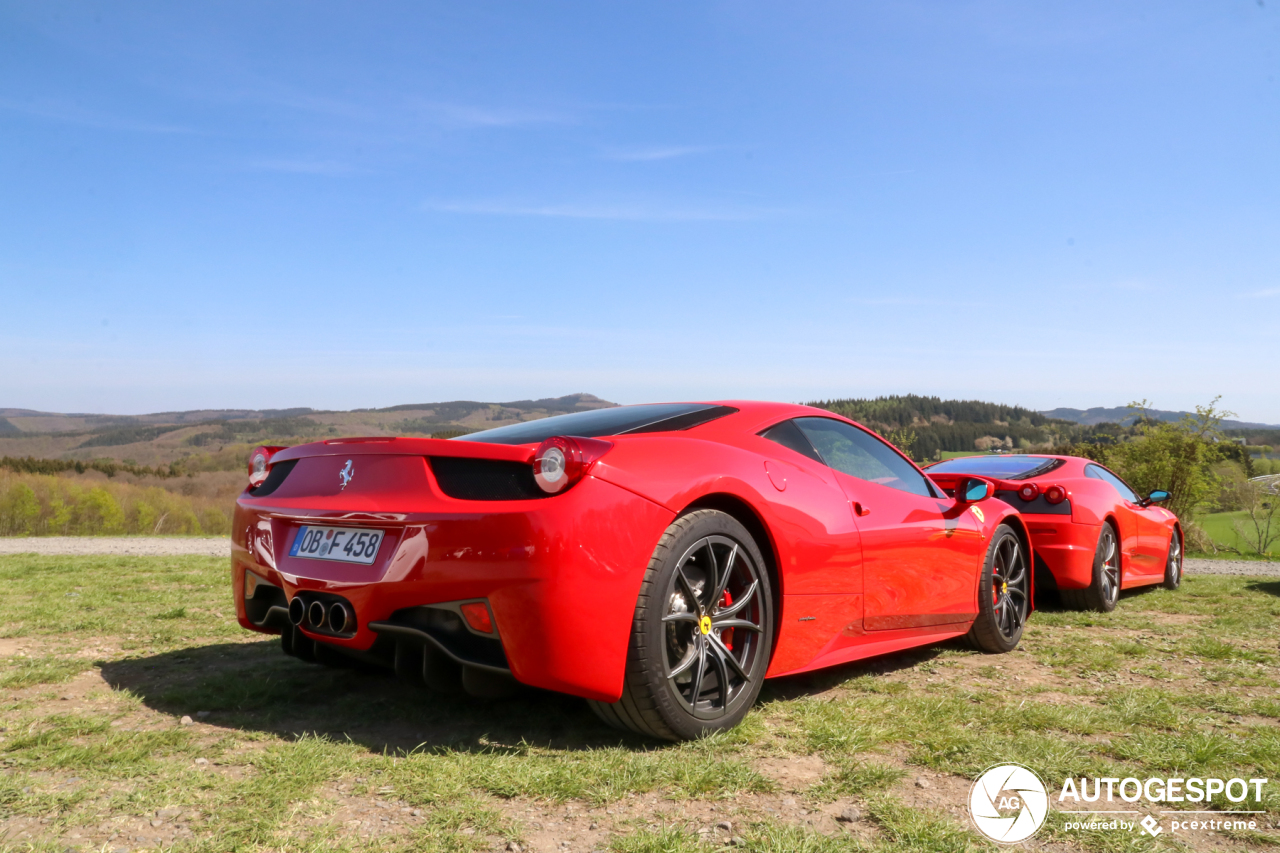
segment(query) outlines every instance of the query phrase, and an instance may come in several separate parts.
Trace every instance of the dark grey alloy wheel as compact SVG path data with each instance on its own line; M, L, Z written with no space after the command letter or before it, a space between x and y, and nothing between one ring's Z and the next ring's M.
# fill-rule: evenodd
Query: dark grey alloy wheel
M729 714L746 698L753 680L754 663L762 659L759 641L764 632L760 602L762 587L760 571L738 542L723 536L707 536L688 548L671 574L664 597L665 609L662 621L666 625L664 661L668 688L685 709L700 720L716 720Z
M1001 524L993 534L979 583L979 613L967 636L970 643L980 650L996 653L1011 651L1020 640L1030 608L1030 576L1026 550L1020 537L1010 526Z
M763 556L750 532L731 516L714 510L696 510L674 521L656 548L643 582L634 620L621 699L615 703L590 702L599 717L617 727L664 739L689 739L734 727L749 710L759 692L772 650L773 606L770 584Z
M1062 590L1061 595L1063 603L1072 609L1109 612L1115 609L1121 587L1121 557L1116 530L1110 523L1104 523L1096 546L1091 586L1082 590Z
M1166 589L1175 590L1180 586L1183 568L1183 553L1181 536L1176 528L1172 534L1167 557L1165 574L1163 585Z

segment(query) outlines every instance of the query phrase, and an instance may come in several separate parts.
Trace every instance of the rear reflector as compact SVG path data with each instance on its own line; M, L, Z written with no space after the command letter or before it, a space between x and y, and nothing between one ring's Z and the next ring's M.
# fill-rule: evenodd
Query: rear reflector
M460 609L469 626L475 631L486 634L493 634L493 625L491 616L487 605L482 602L471 602L460 605Z

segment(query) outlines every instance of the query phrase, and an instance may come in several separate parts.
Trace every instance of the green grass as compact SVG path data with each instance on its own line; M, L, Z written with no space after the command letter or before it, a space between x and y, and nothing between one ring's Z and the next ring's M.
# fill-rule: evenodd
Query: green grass
M961 815L919 800L909 780L925 771L958 781L958 791L994 762L1015 761L1034 768L1052 787L1066 775L1135 776L1178 774L1280 778L1280 655L1274 635L1280 612L1280 581L1225 576L1190 576L1177 593L1159 589L1124 596L1112 615L1046 610L1035 615L1017 652L987 657L950 643L769 684L742 727L696 743L655 745L600 725L579 699L532 692L498 704L441 696L377 674L309 665L280 655L277 644L239 630L233 621L226 560L197 558L68 558L0 556L1 636L26 656L0 658L0 823L35 828L6 842L41 849L138 847L157 809L177 809L185 834L163 842L176 851L361 850L491 850L530 837L529 809L591 811L610 832L594 846L615 851L716 851L729 840L688 815L712 805L731 815L739 849L758 851L960 851L994 849L970 830ZM339 802L391 802L398 831L370 838L338 818ZM856 802L864 815L857 834L807 820L776 806L786 796L811 813ZM1042 838L1069 850L1108 851L1136 842L1107 833L1063 833L1049 827ZM770 767L817 762L820 775L801 784L777 776ZM1270 791L1260 805L1268 822L1280 819L1280 798ZM1237 845L1280 842L1270 829ZM202 725L180 726L179 717L202 711ZM133 827L109 839L102 827Z
M1239 535L1235 528L1237 522L1245 525L1247 529L1251 529L1247 511L1213 513L1198 517L1197 522L1218 548L1230 548L1239 553L1216 554L1233 559L1280 559L1280 543L1272 543L1270 557L1259 556ZM1196 553L1198 557L1215 555Z

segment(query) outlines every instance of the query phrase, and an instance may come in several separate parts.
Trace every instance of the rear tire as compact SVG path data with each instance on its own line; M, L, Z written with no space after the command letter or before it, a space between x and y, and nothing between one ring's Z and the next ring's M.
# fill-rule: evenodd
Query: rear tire
M1020 640L1029 611L1031 571L1027 559L1027 551L1022 541L1010 526L1001 523L993 533L980 580L978 592L979 613L965 638L972 647L988 653L1004 653L1015 649Z
M759 693L771 654L774 628L773 601L765 560L751 534L736 519L717 510L697 510L675 520L655 548L642 584L633 621L621 698L614 704L588 700L595 714L611 726L666 740L693 739L735 727L749 711Z
M1070 609L1102 612L1111 612L1116 607L1122 579L1119 541L1116 529L1109 523L1104 522L1095 551L1091 585L1085 589L1061 590L1062 603Z
M1176 527L1171 537L1166 563L1165 577L1162 584L1165 589L1172 590L1178 589L1182 578L1183 564L1182 539Z

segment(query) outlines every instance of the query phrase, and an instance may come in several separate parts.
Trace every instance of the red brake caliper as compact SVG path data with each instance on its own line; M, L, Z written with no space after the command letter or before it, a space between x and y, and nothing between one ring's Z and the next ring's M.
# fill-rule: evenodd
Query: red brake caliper
M733 628L729 628L722 632L721 637L721 641L727 649L733 650ZM729 591L725 590L722 607L728 607L732 605L732 597Z

